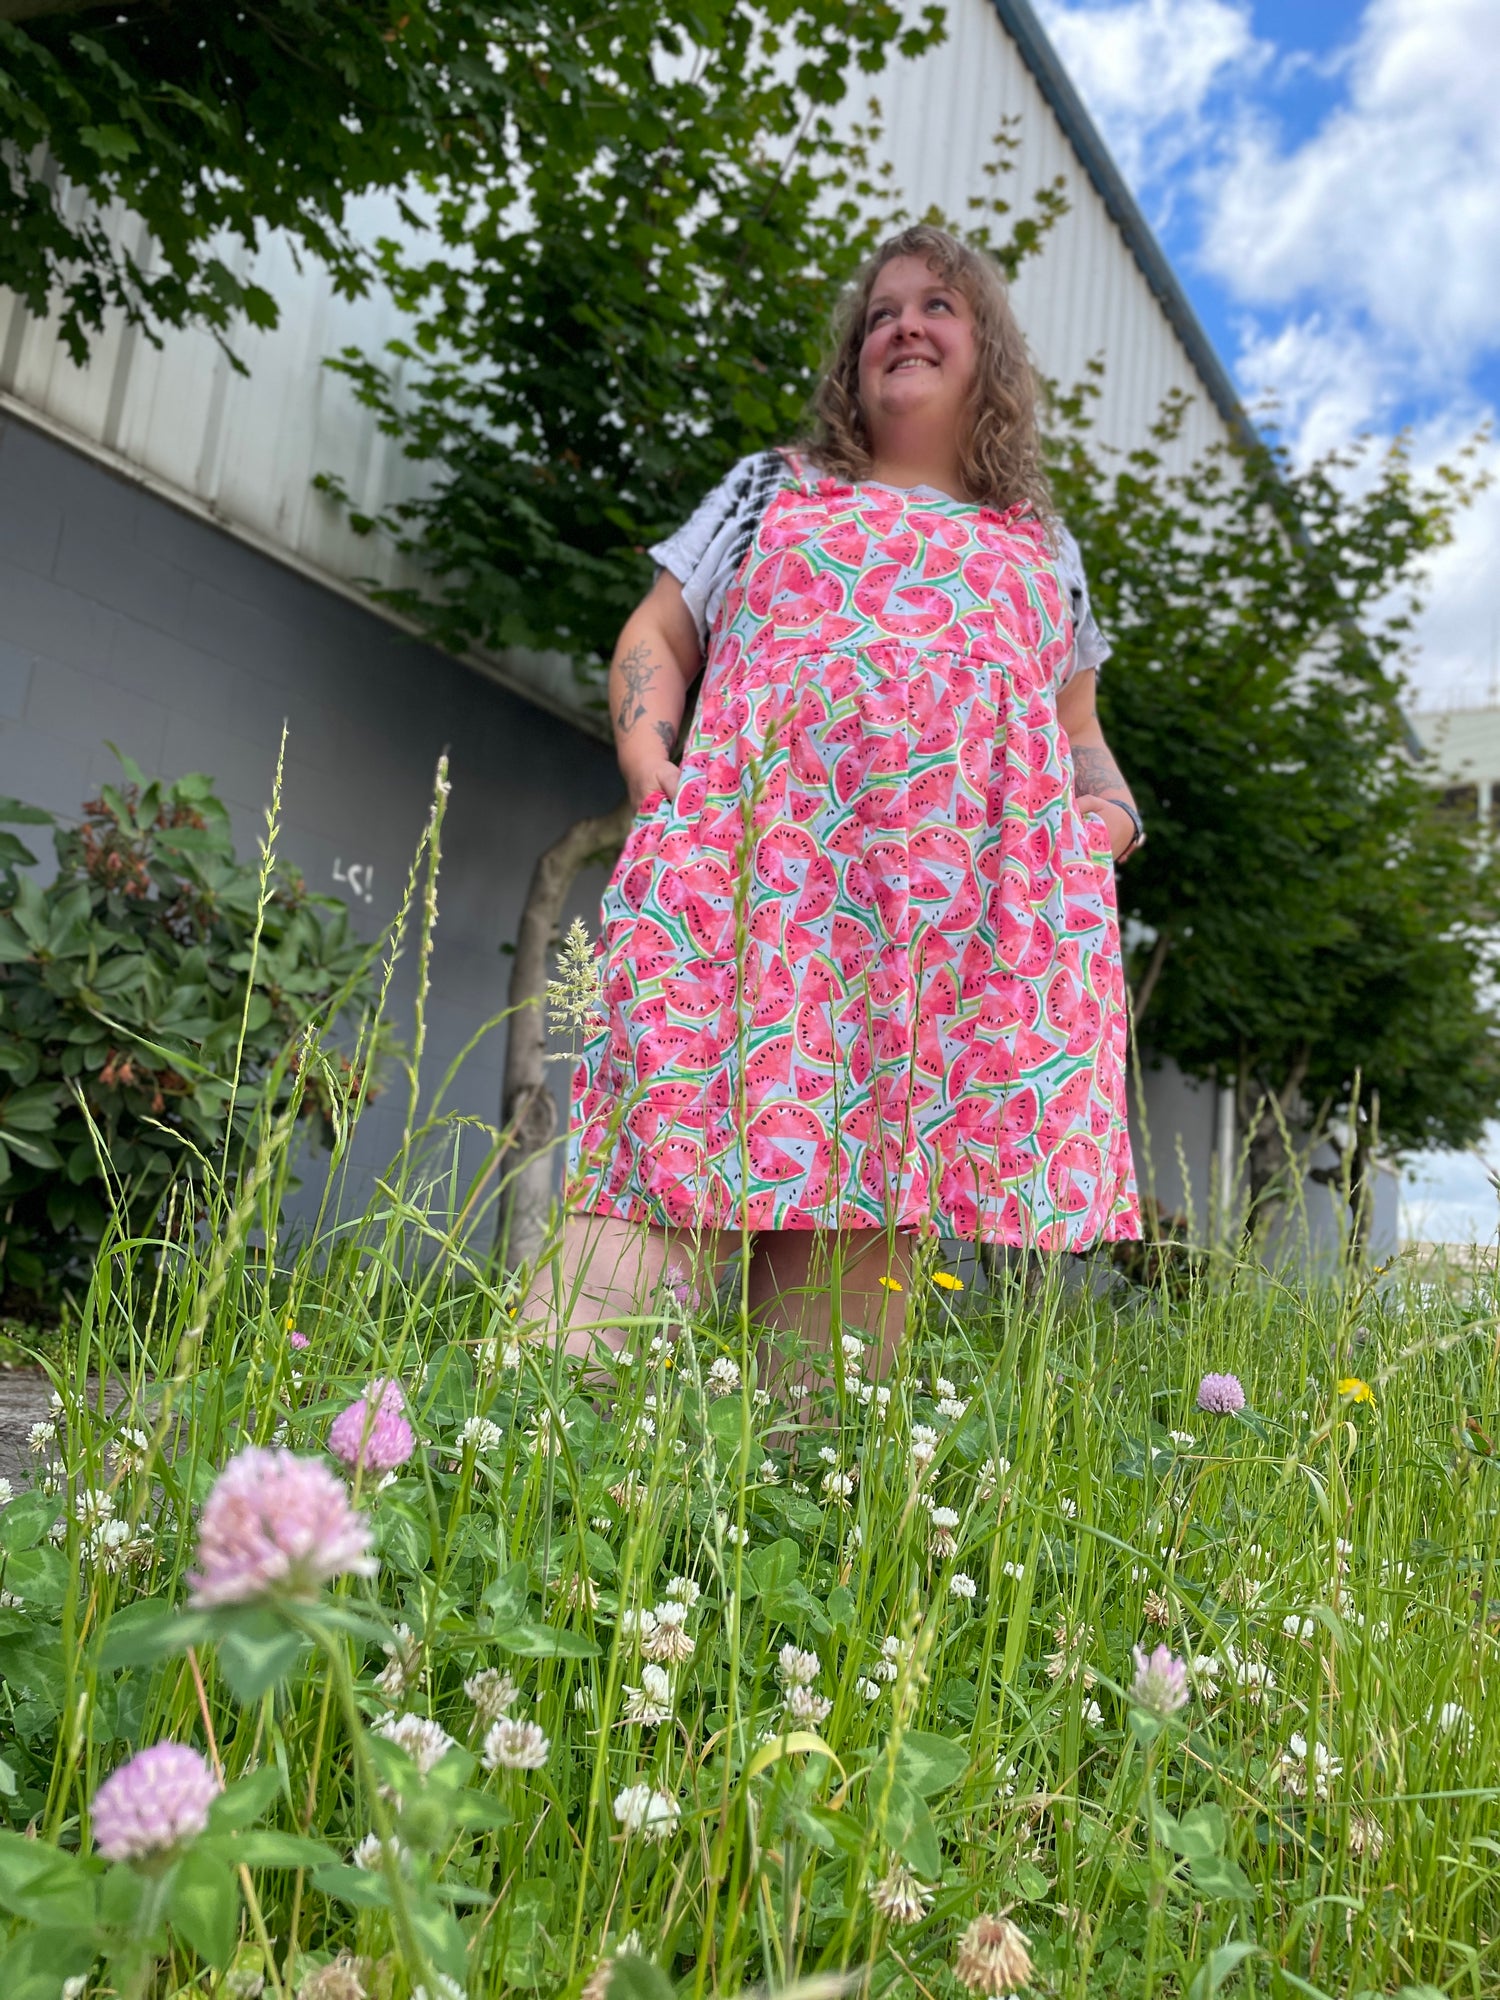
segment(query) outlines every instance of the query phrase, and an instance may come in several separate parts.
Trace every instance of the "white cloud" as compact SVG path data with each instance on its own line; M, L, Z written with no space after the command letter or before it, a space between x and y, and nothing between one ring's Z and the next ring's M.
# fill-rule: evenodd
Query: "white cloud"
M1045 0L1038 10L1063 63L1101 129L1124 175L1137 188L1186 155L1201 138L1204 108L1209 96L1229 78L1247 79L1261 69L1271 53L1252 33L1249 5L1226 0L1123 0L1123 4L1066 7L1057 0Z
M1418 652L1412 677L1417 706L1483 706L1500 700L1500 443L1493 438L1482 449L1478 463L1490 473L1492 484L1457 518L1453 541L1431 559L1423 594L1425 603L1416 628ZM1429 440L1419 433L1413 456L1418 471L1442 457L1453 457L1457 432L1449 431L1439 450L1431 450ZM1472 427L1466 426L1462 435L1472 435Z
M1227 144L1200 169L1199 188L1207 207L1200 258L1243 303L1261 308L1315 300L1326 310L1359 314L1405 349L1406 366L1429 388L1494 345L1498 334L1495 271L1500 268L1500 116L1500 45L1493 0L1371 0L1346 67L1347 97L1306 141L1288 148L1264 112L1244 106Z

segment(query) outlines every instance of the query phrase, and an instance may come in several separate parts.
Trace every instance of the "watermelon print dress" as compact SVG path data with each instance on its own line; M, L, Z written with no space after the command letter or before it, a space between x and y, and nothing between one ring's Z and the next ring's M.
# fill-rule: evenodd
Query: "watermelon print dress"
M1042 522L1023 507L1001 513L933 493L812 477L793 459L792 476L770 500L715 618L677 798L646 797L604 895L599 956L603 1018L577 1065L570 1126L568 1205L575 1211L676 1228L894 1229L1047 1250L1073 1250L1141 1234L1124 1094L1127 1023L1112 864L1104 821L1079 814L1056 694L1073 646L1069 612Z

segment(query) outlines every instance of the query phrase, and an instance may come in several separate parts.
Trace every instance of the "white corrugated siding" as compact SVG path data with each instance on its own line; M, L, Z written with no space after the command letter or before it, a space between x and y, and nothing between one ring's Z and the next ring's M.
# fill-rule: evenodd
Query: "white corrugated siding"
M0 290L0 405L11 405L339 586L410 580L414 570L379 538L360 538L310 482L320 470L339 473L356 505L372 512L415 489L421 478L322 360L349 344L376 355L403 325L385 295L339 299L320 265L304 259L300 271L285 243L271 238L256 260L256 277L281 303L281 324L273 333L239 332L233 346L250 373L238 375L214 341L200 330L168 334L159 350L133 330L114 328L98 341L86 369L74 367L50 323L34 321L12 296ZM1003 119L1018 115L1021 144L1002 191L1023 212L1034 189L1064 174L1071 210L1017 281L1016 305L1040 366L1065 385L1078 380L1091 356L1103 355L1107 369L1096 421L1100 439L1125 448L1140 442L1166 393L1182 389L1195 399L1178 451L1187 455L1225 434L1225 426L1168 319L989 0L952 0L946 44L919 61L900 63L870 84L882 103L895 177L913 214L935 202L962 221L971 195L993 187L981 172ZM509 657L486 665L552 707L570 707L568 674L560 661ZM360 218L372 236L399 227L390 203L371 200ZM862 119L865 92L844 113Z

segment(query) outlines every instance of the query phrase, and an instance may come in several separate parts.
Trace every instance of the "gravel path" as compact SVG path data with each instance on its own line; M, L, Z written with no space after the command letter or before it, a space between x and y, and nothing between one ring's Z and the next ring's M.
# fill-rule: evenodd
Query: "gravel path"
M0 1476L8 1479L17 1489L31 1481L35 1462L27 1444L30 1426L49 1417L50 1383L40 1371L28 1369L0 1369Z

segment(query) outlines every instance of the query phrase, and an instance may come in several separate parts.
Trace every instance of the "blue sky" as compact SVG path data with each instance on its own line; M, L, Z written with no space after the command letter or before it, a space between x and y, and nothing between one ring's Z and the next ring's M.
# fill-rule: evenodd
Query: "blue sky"
M1274 394L1284 439L1303 460L1368 434L1381 443L1406 430L1418 469L1433 468L1495 417L1500 404L1500 6L1493 0L1033 0L1056 46L1248 405ZM1500 702L1500 443L1491 438L1478 457L1495 482L1459 519L1455 541L1433 561L1409 672L1417 710ZM1438 1154L1414 1163L1407 1179L1412 1233L1457 1240L1493 1238L1500 1210L1478 1159ZM1500 1164L1500 1126L1486 1150Z
M1036 0L1039 14L1248 403L1274 392L1291 447L1308 457L1367 432L1382 440L1409 428L1418 466L1436 464L1493 417L1500 402L1500 11L1495 0L1072 0ZM1500 483L1462 517L1456 543L1435 565L1412 678L1418 708L1486 701L1500 668ZM1491 442L1483 458L1500 475L1500 447Z

